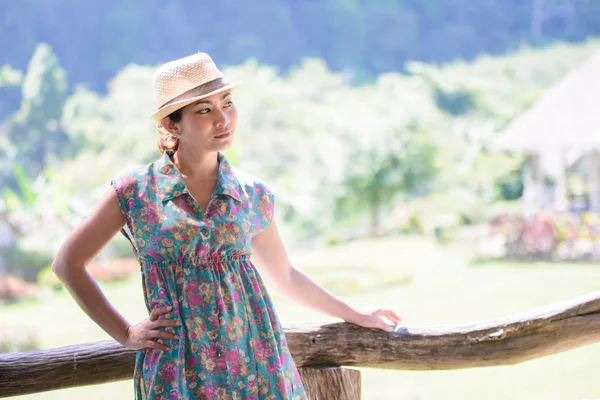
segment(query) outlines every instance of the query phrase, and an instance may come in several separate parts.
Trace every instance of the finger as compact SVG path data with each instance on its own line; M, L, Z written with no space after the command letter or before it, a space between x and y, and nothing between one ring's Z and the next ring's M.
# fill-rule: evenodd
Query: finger
M391 326L382 319L380 318L378 318L377 328L378 328L386 332L391 332L393 331L393 327Z
M150 320L152 321L156 321L160 315L162 315L166 309L169 309L165 306L161 306L163 307L157 307L153 309L152 310L150 314Z
M172 333L159 330L153 330L149 332L148 337L151 338L155 338L174 339L179 339L179 335Z
M181 326L181 324L179 320L171 319L159 319L149 324L150 329L157 329L163 327L174 327Z
M394 324L398 324L401 320L399 316L393 311L388 309L382 309L376 311L375 314L380 317L384 317L388 319Z
M161 309L160 314L167 314L172 311L173 307L168 305L166 305L159 308Z
M395 324L397 324L401 322L401 318L393 311L391 310L387 310L387 312L386 316Z
M161 320L158 320L157 323L159 326L164 327L170 327L181 326L181 322L179 320L175 319L165 319Z
M371 314L374 316L378 319L387 318L386 311L382 309L377 309Z
M147 340L149 341L146 341L145 346L149 348L153 348L164 351L170 351L171 349L170 347L166 346L151 340Z
M372 313L372 315L379 316L384 315L386 310L382 309L375 309Z
M378 316L372 315L370 319L369 320L368 325L362 325L364 326L378 329L386 331L393 331L393 328L382 318Z
M164 314L170 311L171 311L172 307L170 306L163 306L155 308L151 311L150 318L151 321L156 321L160 315Z

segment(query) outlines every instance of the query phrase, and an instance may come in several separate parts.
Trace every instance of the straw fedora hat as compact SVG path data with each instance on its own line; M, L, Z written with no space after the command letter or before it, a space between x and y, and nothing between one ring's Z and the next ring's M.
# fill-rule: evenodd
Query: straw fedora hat
M242 82L231 83L227 80L207 53L198 53L193 55L169 62L159 67L153 76L153 84L156 102L158 110L150 117L154 120L160 121L171 113L196 101L220 92L236 88Z

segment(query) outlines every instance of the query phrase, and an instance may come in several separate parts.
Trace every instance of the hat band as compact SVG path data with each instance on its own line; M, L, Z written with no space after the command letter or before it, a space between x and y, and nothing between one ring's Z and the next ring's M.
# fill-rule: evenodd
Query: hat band
M228 80L222 77L216 79L203 84L189 90L165 103L158 108L162 108L174 103L201 96L212 92L216 90L229 84Z

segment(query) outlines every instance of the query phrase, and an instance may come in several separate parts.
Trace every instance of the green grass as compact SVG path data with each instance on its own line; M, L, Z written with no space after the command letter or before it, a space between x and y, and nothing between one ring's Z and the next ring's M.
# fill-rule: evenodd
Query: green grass
M443 247L421 238L394 238L356 242L332 248L291 255L294 261L315 279L354 305L383 305L395 309L409 325L460 323L492 319L526 311L600 289L600 266L579 264L512 264L495 261L475 265L470 263L468 250L457 246ZM363 369L363 399L463 399L467 400L506 399L580 399L600 397L600 345L593 345L513 366L446 371L391 371ZM109 338L78 307L68 294L46 294L36 302L0 308L3 330L37 334L43 349ZM132 398L132 381L121 382L20 397L18 399L76 399ZM140 282L138 276L128 282L102 286L112 303L131 321L141 320L145 314ZM274 293L273 297L282 321L327 321L331 319L293 303Z

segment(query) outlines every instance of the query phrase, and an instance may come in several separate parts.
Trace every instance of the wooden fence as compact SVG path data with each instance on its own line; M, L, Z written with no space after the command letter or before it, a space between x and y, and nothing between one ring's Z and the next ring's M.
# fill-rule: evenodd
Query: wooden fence
M498 320L464 325L417 327L407 326L393 333L363 328L347 323L285 325L286 336L293 356L311 400L355 400L360 398L360 372L342 366L356 366L403 370L429 370L454 369L514 364L594 343L600 341L600 291L524 314ZM5 397L129 379L133 376L135 352L126 349L114 341L108 340L47 350L0 354L0 397Z

